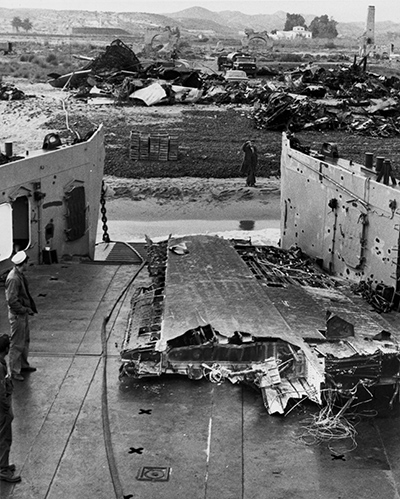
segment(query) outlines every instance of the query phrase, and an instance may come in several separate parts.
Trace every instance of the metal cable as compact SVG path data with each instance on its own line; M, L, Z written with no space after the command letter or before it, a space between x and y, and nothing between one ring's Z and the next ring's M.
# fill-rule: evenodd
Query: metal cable
M119 475L112 444L112 443L108 405L107 388L107 343L108 341L106 327L117 305L131 286L136 278L147 263L145 260L140 267L122 291L114 303L108 315L104 317L101 332L102 353L103 363L102 396L102 418L103 434L107 459L116 499L124 499L123 488Z

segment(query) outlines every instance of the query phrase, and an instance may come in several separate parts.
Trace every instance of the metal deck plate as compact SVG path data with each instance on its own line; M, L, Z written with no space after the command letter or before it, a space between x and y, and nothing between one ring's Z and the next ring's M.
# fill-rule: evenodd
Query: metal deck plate
M145 481L160 482L164 482L169 480L170 474L170 467L156 467L146 466L141 468L140 468L137 476L137 480Z

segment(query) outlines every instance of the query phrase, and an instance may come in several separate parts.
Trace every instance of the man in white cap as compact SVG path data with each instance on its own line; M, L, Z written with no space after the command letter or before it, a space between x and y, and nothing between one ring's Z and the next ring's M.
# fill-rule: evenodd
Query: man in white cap
M34 301L29 292L27 279L24 274L27 268L28 262L28 257L24 251L18 251L11 259L14 266L7 277L5 285L5 291L8 308L8 315L11 327L9 362L12 380L23 381L22 372L33 372L37 369L29 365L28 359L30 338L30 334L28 316L38 312L37 311Z

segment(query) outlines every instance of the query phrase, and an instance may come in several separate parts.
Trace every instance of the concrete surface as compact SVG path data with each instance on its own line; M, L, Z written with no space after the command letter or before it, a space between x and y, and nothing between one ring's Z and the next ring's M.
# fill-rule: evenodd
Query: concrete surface
M21 474L23 481L15 486L0 482L0 499L83 499L87 498L194 499L366 499L374 498L399 499L400 485L399 406L391 412L386 405L392 393L389 388L381 391L373 406L360 406L380 411L377 417L357 417L357 447L348 453L350 442L334 442L308 446L300 436L306 432L310 416L319 410L310 403L301 404L285 417L269 416L263 405L260 394L248 387L228 384L216 385L204 380L197 382L176 375L144 380L118 379L119 359L118 345L122 340L129 307L129 295L118 305L107 326L108 339L105 386L104 382L101 333L102 321L138 268L134 266L83 264L72 262L58 265L31 267L28 272L31 290L40 311L31 322L31 364L38 368L37 372L27 375L24 382L15 382L12 460ZM170 467L169 481L141 481L137 479L139 469L146 467ZM0 284L0 331L8 331L3 284ZM146 281L146 273L142 272L136 281L137 285Z

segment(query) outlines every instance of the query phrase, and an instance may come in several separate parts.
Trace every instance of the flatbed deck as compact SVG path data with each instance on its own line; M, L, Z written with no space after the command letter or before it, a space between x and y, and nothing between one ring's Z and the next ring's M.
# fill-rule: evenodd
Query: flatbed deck
M265 409L260 393L244 385L214 384L204 380L194 381L175 374L143 379L118 378L120 349L130 310L130 300L135 286L148 284L147 269L140 272L134 284L118 303L107 325L107 357L105 377L101 330L103 321L138 269L138 265L113 265L69 262L57 264L30 267L28 277L40 313L31 320L31 364L38 368L37 372L27 375L25 381L15 384L12 459L21 473L22 482L12 486L0 481L1 498L36 499L134 498L255 499L292 497L298 499L368 499L373 497L398 498L400 493L399 414L398 402L391 411L387 404L393 392L384 388L375 397L373 409L380 411L376 417L357 418L356 447L348 453L350 443L336 442L308 445L301 437L307 430L310 416L318 412L318 406L308 402L302 403L285 416L270 416ZM0 331L9 331L4 298L1 303ZM272 302L272 310L279 322L282 317ZM382 325L386 318L379 316Z

